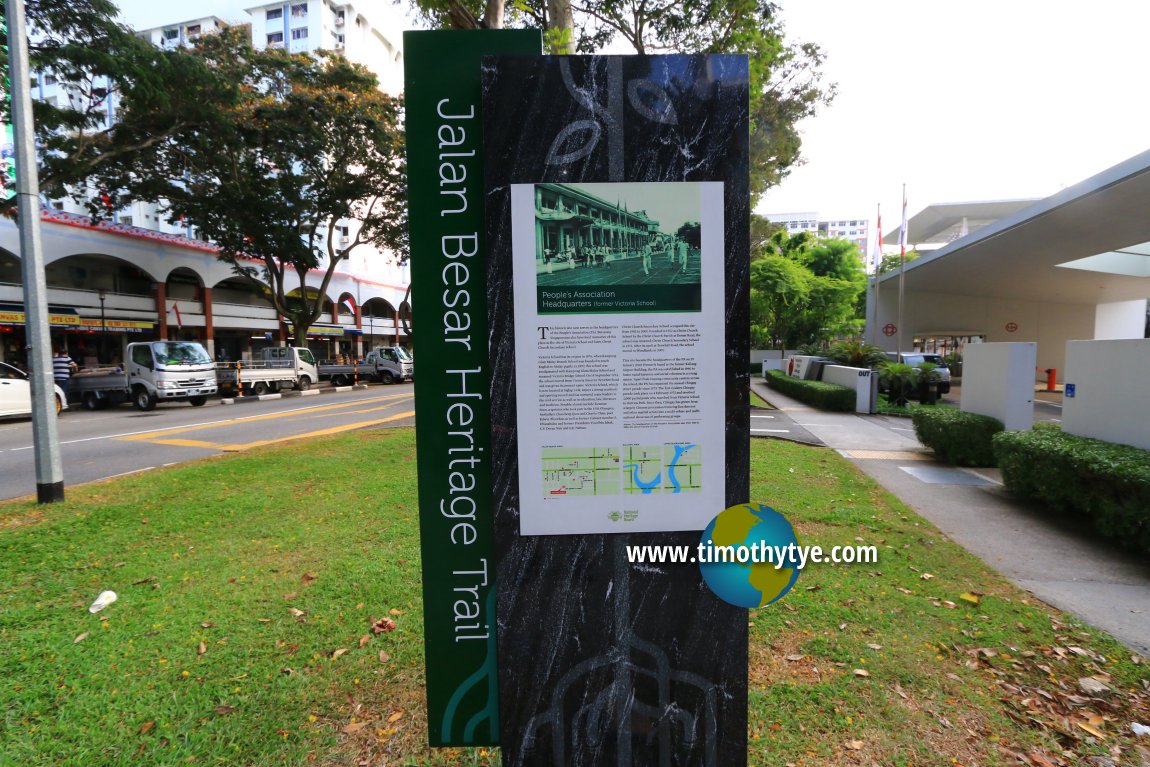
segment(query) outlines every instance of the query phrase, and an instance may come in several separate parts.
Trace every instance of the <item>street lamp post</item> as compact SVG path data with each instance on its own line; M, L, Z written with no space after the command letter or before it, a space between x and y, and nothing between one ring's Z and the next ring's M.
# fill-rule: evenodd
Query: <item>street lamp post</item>
M107 295L105 289L100 289L98 293L101 309L101 332L99 348L99 360L101 364L107 359L106 350L106 328L105 303Z

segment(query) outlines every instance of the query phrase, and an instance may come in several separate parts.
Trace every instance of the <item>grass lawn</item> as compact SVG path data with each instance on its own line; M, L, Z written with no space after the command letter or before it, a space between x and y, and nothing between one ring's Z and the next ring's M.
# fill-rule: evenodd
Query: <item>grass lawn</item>
M750 403L753 408L770 409L776 409L772 405L764 400L753 390L750 391Z
M68 502L43 508L23 501L0 504L0 765L359 765L497 765L499 751L426 749L413 430L365 430L305 444L293 443L68 490ZM1150 724L1150 667L1111 640L1038 603L993 574L832 452L779 441L753 441L753 497L788 515L807 545L874 544L881 552L877 566L809 566L790 596L751 614L751 765L904 765L1083 764L1093 754L1140 764L1129 723ZM86 608L105 588L117 592L119 600L94 616ZM1078 688L1085 676L1102 681L1112 691L1094 698Z

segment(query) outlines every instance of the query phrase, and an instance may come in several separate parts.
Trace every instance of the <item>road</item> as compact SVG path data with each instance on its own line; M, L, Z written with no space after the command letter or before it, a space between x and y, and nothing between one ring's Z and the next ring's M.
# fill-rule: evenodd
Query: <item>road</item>
M314 395L224 405L217 398L196 409L185 403L164 404L149 412L139 412L127 405L96 411L72 409L63 412L58 423L65 487L172 465L222 453L237 452L292 439L315 438L355 429L412 424L414 415L412 383L348 391L315 391ZM0 500L36 495L35 470L31 420L0 420Z

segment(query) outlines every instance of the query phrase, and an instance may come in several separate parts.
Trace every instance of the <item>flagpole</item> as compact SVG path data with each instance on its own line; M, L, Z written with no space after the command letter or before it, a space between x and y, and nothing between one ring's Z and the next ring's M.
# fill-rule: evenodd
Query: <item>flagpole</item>
M902 340L903 328L903 309L905 278L905 260L906 244L908 240L907 233L907 213L906 186L904 182L903 187L902 212L902 220L900 234L900 267L898 293L897 343L898 345L897 352L910 351L903 348Z

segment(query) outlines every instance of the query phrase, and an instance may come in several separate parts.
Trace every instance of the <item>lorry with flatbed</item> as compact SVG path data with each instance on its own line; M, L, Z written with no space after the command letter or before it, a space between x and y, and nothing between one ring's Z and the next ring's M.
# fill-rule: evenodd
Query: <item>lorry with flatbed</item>
M320 378L316 359L311 350L303 347L269 347L261 350L257 359L215 363L221 391L233 396L241 393L259 395L290 389L307 390Z
M123 366L93 368L79 371L71 378L69 396L89 410L129 401L139 410L151 411L158 402L185 401L197 407L205 404L208 397L217 393L218 385L215 366L205 348L200 343L177 341L131 342L126 349L127 361Z
M401 346L388 346L375 348L361 362L345 362L333 360L322 360L319 365L319 374L321 378L330 380L334 386L343 386L358 382L375 381L385 384L397 383L413 379L414 373L413 361L409 353Z

